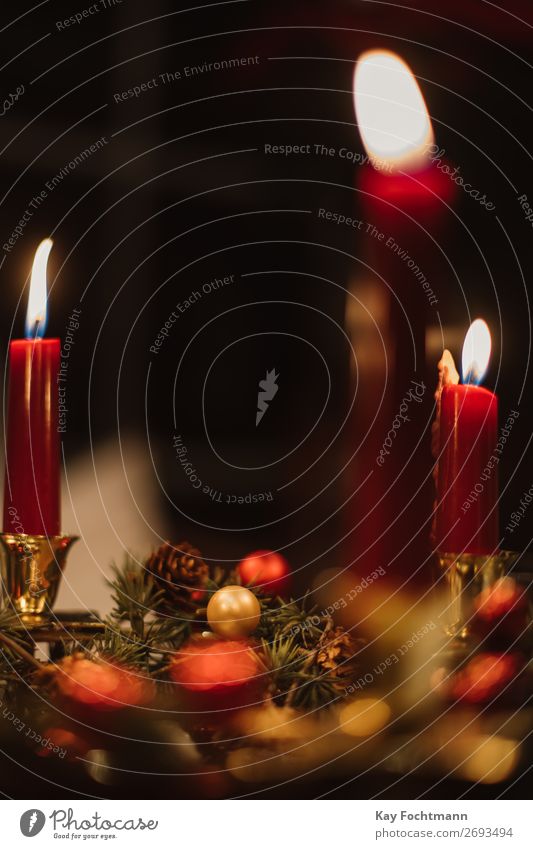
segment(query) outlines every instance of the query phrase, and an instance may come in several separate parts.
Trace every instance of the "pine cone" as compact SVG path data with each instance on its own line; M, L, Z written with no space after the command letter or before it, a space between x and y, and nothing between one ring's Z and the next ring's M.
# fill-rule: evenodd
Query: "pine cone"
M160 546L150 557L145 564L146 569L151 573L158 587L164 591L164 606L173 611L180 607L193 608L201 600L209 575L208 567L202 558L200 551L192 546L188 542L184 541L176 545L166 543Z
M350 633L345 631L343 627L337 627L324 637L325 644L318 652L316 660L318 664L323 670L342 678L351 673L357 665L357 654L363 644L363 640L354 638Z

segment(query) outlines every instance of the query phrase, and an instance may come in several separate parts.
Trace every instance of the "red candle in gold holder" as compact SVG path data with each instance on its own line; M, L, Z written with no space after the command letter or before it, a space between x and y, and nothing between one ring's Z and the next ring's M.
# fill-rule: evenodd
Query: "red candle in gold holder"
M75 538L60 535L60 461L58 423L58 378L60 359L60 339L44 339L47 302L46 269L52 241L46 238L37 248L33 264L26 322L26 339L11 341L9 351L9 376L6 410L6 461L4 503L4 530L0 537L2 549L2 587L5 599L27 622L40 623L43 614L50 612L56 596L68 551Z
M498 400L495 394L476 384L481 381L489 360L491 344L489 329L483 320L477 319L471 326L466 336L463 351L463 384L449 383L443 387L440 400L437 490L437 517L435 533L436 547L443 552L482 554L492 554L497 550L499 542L498 499L498 471L499 457L497 451L498 427Z

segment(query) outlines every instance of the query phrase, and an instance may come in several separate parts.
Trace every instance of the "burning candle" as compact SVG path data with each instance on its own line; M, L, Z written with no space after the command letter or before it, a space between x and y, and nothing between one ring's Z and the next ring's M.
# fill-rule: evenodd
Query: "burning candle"
M430 419L432 415L432 393L418 390L416 404L406 401L415 386L425 386L429 376L426 364L426 333L429 311L439 301L436 282L443 257L435 239L455 190L451 179L432 162L434 135L431 120L417 80L403 59L388 50L371 50L360 57L354 73L354 102L358 126L371 164L362 168L358 183L365 222L362 231L367 243L365 258L370 269L357 283L354 299L349 298L348 324L357 356L358 388L354 429L359 447L357 456L356 485L351 510L350 525L355 528L353 538L358 556L372 566L391 564L390 575L402 581L416 573L422 577L430 555L428 543L431 507Z
M443 386L440 398L437 487L437 505L435 541L440 551L452 553L490 554L497 550L499 541L498 500L498 467L499 458L497 454L498 400L496 395L479 385L489 362L491 346L490 332L485 322L478 318L471 326L465 338L462 360L463 384L449 382Z
M422 93L411 70L401 57L388 50L371 50L362 54L356 65L354 73L354 99L356 114L365 148L374 167L379 170L383 167L389 172L410 172L426 169L428 148L434 141L434 133Z
M46 239L38 246L33 263L26 321L26 339L11 341L9 349L9 380L6 409L6 466L4 500L4 531L38 536L57 536L60 532L60 485L57 386L60 353L60 339L43 339L46 323L47 301L46 268L53 241Z
M391 224L396 234L412 229L411 217L428 230L434 220L441 216L444 204L449 203L454 195L454 185L445 168L436 166L431 157L437 152L432 124L422 92L414 75L408 66L398 55L386 50L372 50L363 54L357 62L354 74L354 102L357 121L363 144L372 165L363 169L359 186L365 196L363 200L371 223Z

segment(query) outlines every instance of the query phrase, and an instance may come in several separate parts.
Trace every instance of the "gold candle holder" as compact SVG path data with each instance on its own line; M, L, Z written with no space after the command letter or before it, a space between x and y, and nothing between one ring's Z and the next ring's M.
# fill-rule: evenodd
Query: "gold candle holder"
M78 537L60 536L44 536L24 534L0 533L3 600L4 606L11 606L25 622L36 624L43 619L43 615L50 612L56 597L69 550Z
M447 587L445 598L446 606L442 613L445 631L448 636L465 639L471 634L470 622L475 608L475 600L482 591L492 586L507 573L510 563L519 555L510 551L500 551L493 555L477 555L469 553L438 553L439 566Z

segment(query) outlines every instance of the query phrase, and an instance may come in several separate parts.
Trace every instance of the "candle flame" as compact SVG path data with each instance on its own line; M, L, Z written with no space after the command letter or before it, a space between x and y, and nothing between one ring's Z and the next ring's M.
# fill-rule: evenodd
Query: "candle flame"
M471 325L466 335L464 342L462 356L462 361L463 383L468 384L479 384L483 377L487 368L490 357L491 349L491 337L489 329L485 321L481 319L476 319Z
M429 156L429 148L434 142L433 128L422 93L414 75L408 65L396 54L387 50L371 50L362 54L357 63L354 74L354 97L356 116L365 149L371 161L378 170L383 169L417 171L427 163Z
M32 269L30 287L26 317L26 338L42 338L46 327L47 311L47 286L46 275L48 258L53 244L51 239L47 238L40 243L35 253Z

